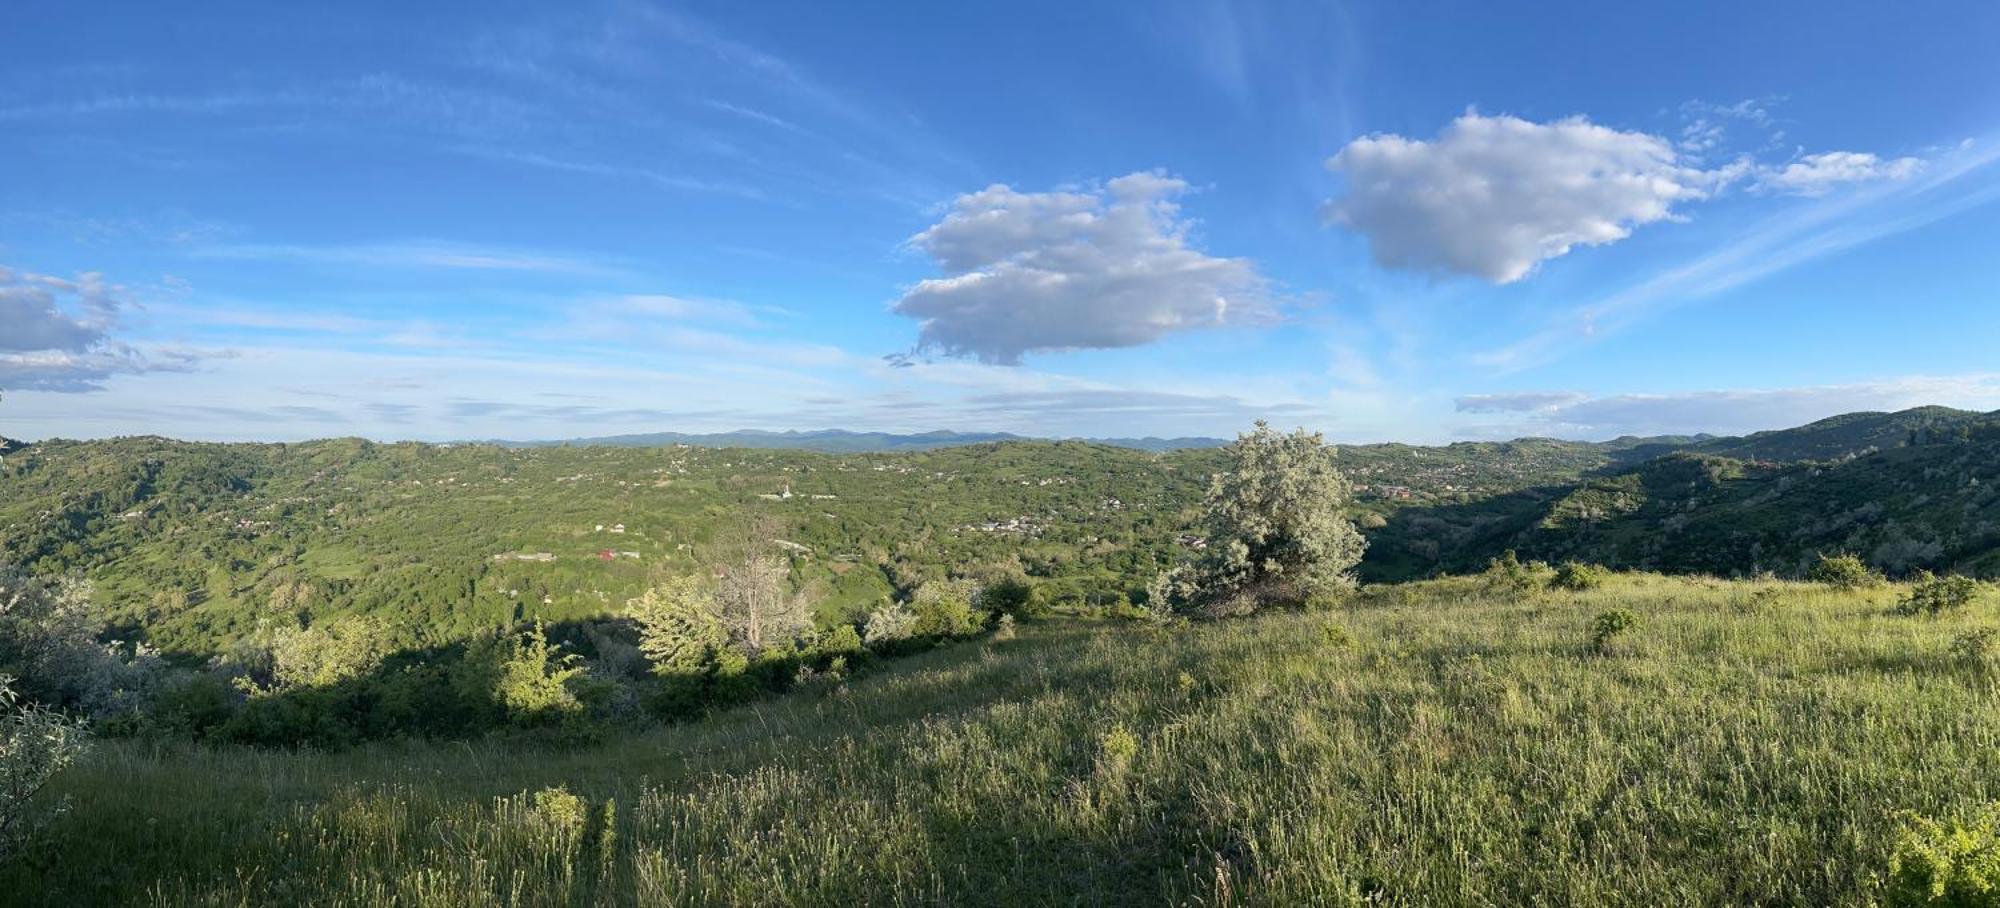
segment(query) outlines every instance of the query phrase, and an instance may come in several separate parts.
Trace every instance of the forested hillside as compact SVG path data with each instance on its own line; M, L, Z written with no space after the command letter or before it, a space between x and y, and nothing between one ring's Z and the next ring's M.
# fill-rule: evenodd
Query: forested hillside
M1126 449L1071 443L987 445L892 456L667 447L511 449L483 446L383 445L348 439L293 445L214 445L138 438L101 442L40 444L8 457L0 475L0 559L46 575L78 570L96 582L96 596L117 622L137 627L168 652L208 653L273 621L310 621L338 614L374 614L400 629L403 644L434 643L514 620L579 618L611 612L663 575L692 572L750 533L789 561L791 581L828 622L848 618L927 579L994 571L1036 577L1051 603L1108 604L1171 560L1176 528L1208 476L1197 464Z
M41 576L81 573L116 625L171 654L211 655L274 624L308 624L342 614L382 617L403 645L430 645L521 620L567 621L610 613L663 576L696 571L747 540L783 555L793 591L810 599L822 624L851 620L931 579L1027 577L1048 604L1089 610L1143 601L1148 580L1204 543L1189 530L1191 513L1219 460L1216 450L1147 451L1075 442L1005 442L873 455L669 446L506 448L488 445L378 444L350 438L289 445L223 445L131 438L15 445L0 462L0 561ZM1372 582L1476 570L1508 548L1528 557L1680 572L1796 575L1818 552L1851 551L1891 574L1922 568L2000 574L2000 418L1926 407L1894 414L1851 414L1790 430L1724 438L1337 446L1337 463L1355 488L1350 509L1372 544L1359 573Z

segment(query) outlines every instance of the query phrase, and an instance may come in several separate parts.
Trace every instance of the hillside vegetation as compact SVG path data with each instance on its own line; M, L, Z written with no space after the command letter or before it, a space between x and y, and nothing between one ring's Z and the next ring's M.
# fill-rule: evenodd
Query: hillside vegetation
M23 859L0 870L0 900L18 904L394 904L423 905L1282 904L1861 905L1902 900L1929 878L1906 877L1922 850L1903 811L1957 818L2000 796L2000 691L1991 659L1954 642L1995 622L1992 601L1929 620L1890 613L1902 590L1623 576L1588 592L1523 593L1487 577L1380 588L1340 608L1162 629L1066 620L1026 626L1018 639L950 644L863 679L584 749L544 752L495 743L373 745L335 755L107 742L55 785L73 808ZM1606 610L1626 611L1633 623L1607 642L1593 637Z
M1031 577L1048 603L1079 610L1142 604L1149 579L1193 550L1191 515L1220 455L1214 450L1144 451L1074 442L982 444L915 453L847 454L668 446L511 449L333 440L292 445L216 445L137 438L14 446L0 462L0 561L41 576L82 573L113 623L170 655L205 658L275 626L370 614L389 620L401 646L432 646L517 620L577 621L610 612L665 572L691 571L743 537L753 516L789 562L791 583L829 626L947 576ZM1355 489L1350 511L1371 541L1362 579L1388 581L1476 570L1503 551L1653 570L1796 576L1821 552L1852 551L1894 575L1921 569L2000 574L2000 417L1926 407L1894 414L1856 414L1742 439L1624 439L1600 444L1531 439L1502 443L1336 446L1337 463Z

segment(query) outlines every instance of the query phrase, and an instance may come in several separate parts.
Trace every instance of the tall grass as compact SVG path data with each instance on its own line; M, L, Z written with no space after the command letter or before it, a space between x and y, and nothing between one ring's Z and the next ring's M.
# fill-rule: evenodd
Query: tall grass
M1596 590L1517 597L1465 579L1391 588L1338 610L1175 628L1061 622L1021 626L1018 640L953 645L823 695L800 695L576 752L543 752L486 744L401 744L326 755L109 743L58 783L73 808L23 860L0 872L0 899L23 903L410 905L1321 904L1817 905L1870 903L1880 893L1898 809L1940 815L2000 798L2000 710L1994 673L1951 654L1953 639L1991 620L1990 606L1932 619L1890 615L1897 591L1618 576ZM1612 608L1639 618L1613 651L1593 646L1592 620Z

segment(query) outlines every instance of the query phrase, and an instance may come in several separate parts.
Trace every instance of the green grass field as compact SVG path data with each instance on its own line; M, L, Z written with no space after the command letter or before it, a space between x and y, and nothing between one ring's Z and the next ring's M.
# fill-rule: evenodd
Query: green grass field
M0 873L0 898L17 903L543 905L566 904L1256 904L1849 905L1877 900L1899 808L1944 816L2000 798L2000 676L1950 653L1955 635L1996 621L1991 603L1940 619L1892 616L1893 588L1846 593L1805 585L1620 576L1598 591L1512 598L1465 579L1378 589L1341 609L1175 628L1059 620L1025 627L1017 640L962 643L896 662L866 678L583 749L551 752L489 744L397 744L323 755L106 742L55 784L72 804L23 859ZM1590 648L1592 618L1617 606L1639 619L1608 655Z

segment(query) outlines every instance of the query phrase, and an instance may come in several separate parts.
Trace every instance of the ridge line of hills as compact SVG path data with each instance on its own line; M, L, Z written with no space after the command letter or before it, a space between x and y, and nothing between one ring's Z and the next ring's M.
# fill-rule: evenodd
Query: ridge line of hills
M1103 445L1013 441L846 454L783 449L592 445L521 448L332 440L290 444L195 443L144 437L13 445L0 460L0 561L43 576L77 573L93 581L113 620L175 653L210 654L274 621L312 622L344 614L376 615L409 629L413 641L444 641L515 619L575 620L613 611L661 574L699 571L751 514L773 522L796 586L827 621L840 621L935 578L1026 575L1054 602L1105 608L1142 597L1146 581L1200 544L1192 521L1221 451L1188 447L1156 453ZM1799 575L1819 552L1847 551L1896 576L1927 569L2000 577L2000 414L1927 407L1891 413L1854 413L1751 436L1575 442L1539 439L1426 446L1338 445L1338 464L1355 489L1349 512L1370 541L1360 579L1376 583L1475 570L1507 548L1526 558L1713 576Z

